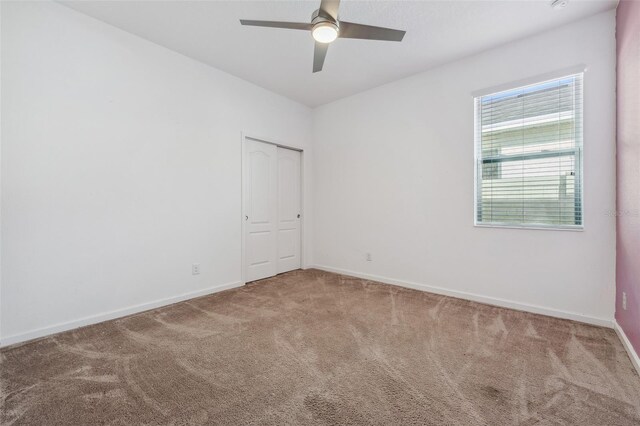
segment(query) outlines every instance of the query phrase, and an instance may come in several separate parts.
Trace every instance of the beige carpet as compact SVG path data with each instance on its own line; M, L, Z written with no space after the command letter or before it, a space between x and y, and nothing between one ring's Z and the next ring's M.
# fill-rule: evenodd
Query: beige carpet
M194 424L366 424L511 425L515 424L640 425L640 381L613 330L529 314L323 272L311 270L289 273L240 288L1 350L1 424L67 425Z

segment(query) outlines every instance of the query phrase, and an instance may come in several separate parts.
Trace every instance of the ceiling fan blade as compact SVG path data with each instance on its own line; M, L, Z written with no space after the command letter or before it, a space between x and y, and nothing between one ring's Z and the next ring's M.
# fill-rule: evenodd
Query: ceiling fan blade
M251 26L267 27L276 28L290 29L301 30L312 30L312 25L308 23L287 22L279 21L269 21L251 20L247 20L241 19L240 22L242 25Z
M329 43L322 43L316 42L314 49L313 72L314 73L318 72L322 70L326 55L329 47Z
M320 10L323 11L330 16L335 20L339 19L338 18L338 10L340 2L340 0L321 0Z
M339 37L342 38L365 39L374 40L397 41L402 41L406 31L374 26L360 24L342 21L339 21Z

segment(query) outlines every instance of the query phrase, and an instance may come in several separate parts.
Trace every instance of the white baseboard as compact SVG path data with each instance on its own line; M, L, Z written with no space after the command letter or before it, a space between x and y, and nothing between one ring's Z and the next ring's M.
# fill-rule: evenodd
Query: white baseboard
M640 358L638 354L635 350L624 331L620 326L617 321L614 320L614 328L624 347L631 361L640 376Z
M5 347L11 345L62 332L110 320L145 311L206 295L242 286L241 282L233 282L175 296L161 299L124 308L86 317L80 319L41 328L23 333L8 336L0 338L0 347Z
M504 299L486 296L434 286L390 278L320 265L315 265L314 268L321 270L389 284L423 291L487 304L502 307L528 312L559 318L572 320L598 326L602 326L610 328L614 328L614 321L610 319L586 316L582 314L522 303Z

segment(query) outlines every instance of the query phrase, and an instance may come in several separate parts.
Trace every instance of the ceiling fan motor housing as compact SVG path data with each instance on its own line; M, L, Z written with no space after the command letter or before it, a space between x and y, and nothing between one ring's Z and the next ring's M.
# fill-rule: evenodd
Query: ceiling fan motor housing
M338 23L336 19L335 19L327 13L320 9L316 9L312 14L311 19L311 24L316 25L314 24L323 23L329 23L333 24L337 27L338 27Z

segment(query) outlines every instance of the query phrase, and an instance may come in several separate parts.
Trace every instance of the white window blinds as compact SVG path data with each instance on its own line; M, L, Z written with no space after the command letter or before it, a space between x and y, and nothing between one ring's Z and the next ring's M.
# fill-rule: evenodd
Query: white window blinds
M476 225L486 225L531 227L582 228L582 73L565 77L475 98L476 124Z

